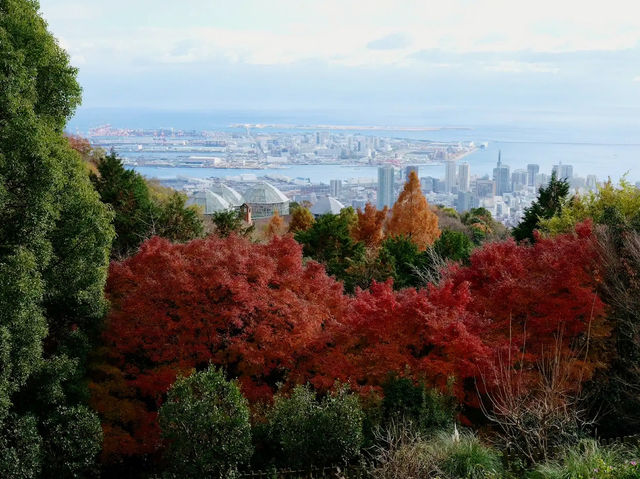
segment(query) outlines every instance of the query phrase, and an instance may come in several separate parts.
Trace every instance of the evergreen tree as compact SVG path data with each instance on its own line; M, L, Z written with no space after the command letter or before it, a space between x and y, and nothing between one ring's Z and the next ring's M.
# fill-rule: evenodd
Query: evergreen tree
M152 226L149 222L153 216L153 206L149 190L142 176L131 170L125 168L117 154L113 151L100 160L97 166L99 174L92 174L91 179L103 202L110 205L114 213L114 224L116 235L112 247L112 257L121 258L132 254L143 241L148 238Z
M232 234L234 234L245 237L249 236L255 229L254 225L247 225L242 216L240 211L233 209L234 210L221 211L214 213L211 217L212 233L219 237L224 238Z
M173 241L183 242L202 236L204 229L200 215L195 207L186 207L186 195L172 190L148 184L144 178L136 172L125 168L120 158L113 151L97 161L97 173L91 173L91 179L103 202L110 205L114 213L114 224L116 236L112 246L111 258L120 259L134 253L142 242L153 236L160 236Z
M86 393L82 378L87 347L106 309L102 293L106 276L109 248L113 236L109 213L91 186L86 168L63 134L65 124L79 102L81 91L67 56L47 30L45 23L39 15L37 2L26 0L2 0L0 7L0 305L0 477L81 476L88 474L100 445L101 431L97 418L84 404Z
M416 274L416 270L420 270L426 268L430 263L428 254L421 252L416 244L409 238L405 236L397 236L386 239L382 244L379 255L380 262L383 264L390 264L392 268L392 276L394 280L394 288L397 289L421 285L420 277Z
M443 230L439 239L434 243L433 248L435 252L440 257L447 260L466 262L468 261L473 248L473 244L469 237L462 232L447 230Z
M351 236L350 231L357 220L353 208L345 208L338 215L326 214L318 217L312 227L305 231L299 231L295 236L296 241L302 244L304 255L324 264L328 273L345 282L345 286L348 291L353 290L354 286L349 280L349 275L347 271L353 264L362 261L365 255L365 248L363 243L354 241Z
M513 229L512 234L514 238L518 241L528 240L532 242L535 240L534 235L534 231L540 228L541 220L549 219L560 214L569 192L569 185L567 181L563 179L558 179L554 171L550 183L545 187L540 187L537 200L525 209L524 216L519 225Z

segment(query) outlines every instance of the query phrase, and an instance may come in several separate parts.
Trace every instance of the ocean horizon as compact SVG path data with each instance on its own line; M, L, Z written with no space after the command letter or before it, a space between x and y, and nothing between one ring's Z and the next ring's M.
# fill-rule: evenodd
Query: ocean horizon
M171 128L189 130L242 131L231 125L244 124L305 125L312 131L314 125L332 125L336 127L330 131L340 132L340 126L374 126L380 129L344 130L348 134L355 134L434 141L488 142L488 148L478 150L465 157L471 168L471 173L480 175L491 174L500 150L503 162L513 169L525 169L528 163L539 164L542 172L549 173L553 165L560 163L574 165L574 175L585 177L589 174L596 174L600 180L611 178L615 182L625 175L630 182L640 181L640 112L621 108L606 109L597 114L518 110L514 112L492 112L486 109L434 108L391 114L358 112L339 110L166 110L107 108L81 108L69 123L68 131L84 135L92 128L106 124L119 128L144 129ZM326 183L336 174L330 167L324 175L304 171L282 170L280 174L295 177L312 177ZM443 176L433 164L421 167L420 175ZM398 131L403 127L420 127L443 128L429 131ZM265 128L255 131L274 132L302 132L285 128ZM229 176L229 171L219 170L208 176ZM192 176L202 177L203 172L194 172ZM394 130L384 130L385 126ZM143 170L148 175L151 171Z

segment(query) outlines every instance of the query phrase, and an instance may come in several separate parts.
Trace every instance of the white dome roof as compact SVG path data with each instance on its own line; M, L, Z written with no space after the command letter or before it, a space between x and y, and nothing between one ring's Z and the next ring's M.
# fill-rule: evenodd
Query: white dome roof
M244 194L245 200L248 204L269 204L288 203L289 199L279 190L271 184L264 182L260 182L250 189Z
M187 201L187 205L200 205L204 210L204 214L210 214L231 209L232 205L220 195L208 190L202 190L194 193Z
M211 189L212 192L220 196L224 199L231 205L235 207L241 206L245 201L241 194L234 189L230 187L223 183L217 184L219 185L214 185Z
M329 213L334 214L339 214L344 207L344 205L336 199L334 197L326 196L317 201L311 208L311 213L317 216Z

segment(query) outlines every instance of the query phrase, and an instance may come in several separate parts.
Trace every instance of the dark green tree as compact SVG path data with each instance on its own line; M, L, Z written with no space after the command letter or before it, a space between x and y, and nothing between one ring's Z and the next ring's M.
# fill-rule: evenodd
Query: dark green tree
M433 246L434 251L442 258L445 259L460 262L467 262L473 248L473 244L467 235L461 232L448 230L443 230L440 237L436 241Z
M255 230L254 225L247 225L242 216L240 211L234 209L232 210L220 211L213 214L211 217L212 233L220 237L226 237L233 233L242 236L247 236Z
M421 279L417 272L428 267L430 263L430 256L427 251L423 252L419 251L418 246L408 238L404 236L389 237L382 243L379 255L381 264L389 264L392 268L392 275L394 282L394 288L399 289L418 286L422 283Z
M154 229L151 234L163 237L175 242L186 242L202 236L204 232L204 228L201 214L196 207L186 205L187 198L185 194L174 191L166 198L156 200L154 209L155 217L152 222Z
M352 291L354 286L347 270L353 265L365 260L365 248L363 243L354 241L350 233L352 227L357 218L352 208L345 208L339 215L329 214L321 215L307 231L300 231L295 234L295 239L303 245L303 251L304 255L324 264L328 273L345 282L346 291Z
M142 242L153 236L160 236L176 242L183 242L202 236L204 229L201 217L196 207L186 207L186 195L170 190L165 194L153 194L157 187L152 190L146 180L138 173L125 167L116 153L113 151L97 160L97 173L91 173L91 179L103 202L109 205L114 213L113 222L116 234L111 251L112 258L119 259L133 254Z
M205 371L195 373L188 377L178 379L168 391L167 399L159 411L159 420L164 438L167 442L166 455L168 461L169 469L176 472L176 477L187 477L191 478L212 477L227 478L236 470L239 465L248 461L252 451L248 402L243 396L236 382L226 380L222 372L210 367Z
M0 5L0 279L0 477L85 476L91 469L102 438L97 417L82 404L87 392L82 378L87 348L100 322L106 306L102 293L106 276L110 243L113 236L108 209L101 203L88 178L88 171L63 134L65 124L79 102L81 91L67 56L47 30L45 23L39 15L37 2L26 0L1 0Z
M144 240L149 238L152 227L151 219L155 217L153 204L149 190L143 177L134 171L125 168L121 160L114 151L112 151L100 159L97 165L98 173L91 175L91 179L103 202L111 206L114 213L114 218L113 222L116 234L112 247L111 253L113 258L121 258L132 254Z
M550 219L560 213L569 193L569 185L567 181L563 179L558 179L554 171L550 183L545 187L540 187L538 194L538 198L529 207L525 209L524 216L519 225L513 229L512 234L514 238L518 241L528 240L532 242L535 240L533 232L539 228L541 219Z
M466 231L472 240L474 244L479 245L486 241L502 240L509 236L507 231L504 225L494 219L490 211L483 207L474 208L462 214L461 221L466 227Z

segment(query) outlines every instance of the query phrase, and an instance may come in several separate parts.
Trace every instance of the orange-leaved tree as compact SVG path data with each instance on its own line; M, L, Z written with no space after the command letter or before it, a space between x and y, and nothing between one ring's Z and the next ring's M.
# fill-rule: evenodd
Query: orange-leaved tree
M384 206L383 210L378 210L372 203L367 203L363 212L359 207L357 210L357 224L352 228L351 233L354 240L363 242L368 248L375 248L379 246L384 238L384 232L383 230L388 211L388 207Z
M282 236L285 232L285 224L283 218L279 214L277 210L275 210L270 220L265 229L264 234L265 239L269 240L277 236Z
M391 216L387 224L387 236L405 236L409 238L423 251L437 240L441 233L438 224L438 219L435 213L431 210L425 197L421 190L420 182L416 172L412 171L404 188L391 210Z

